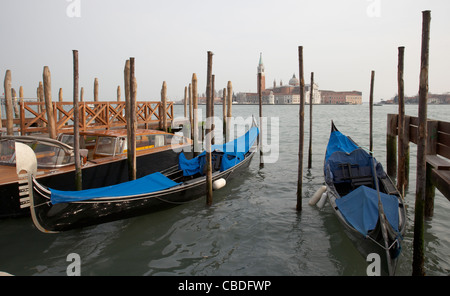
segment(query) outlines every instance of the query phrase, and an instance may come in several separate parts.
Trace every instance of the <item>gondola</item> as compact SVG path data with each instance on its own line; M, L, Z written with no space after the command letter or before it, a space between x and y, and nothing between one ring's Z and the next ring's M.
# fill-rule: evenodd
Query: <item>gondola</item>
M382 275L394 275L401 250L402 237L405 231L406 223L406 217L405 206L401 195L385 172L381 164L368 152L357 144L350 138L340 132L333 123L324 161L324 176L327 189L328 200L338 219L343 224L346 233L365 260L370 253L378 254L381 262L380 270Z
M75 190L75 162L73 146L73 131L67 131L60 134L57 140L51 139L42 135L22 136L11 136L1 135L0 143L0 219L7 218L29 216L29 200L21 189L23 182L16 173L16 161L15 142L24 143L31 147L36 155L38 172L35 176L41 184L59 190ZM81 160L82 164L82 183L83 189L98 188L118 184L128 180L127 159L127 129L112 129L110 130L93 130L80 132L80 152L83 156ZM172 167L178 163L178 150L187 149L192 145L191 140L176 134L156 130L144 129L136 129L136 175L140 177Z
M135 180L115 185L99 188L77 191L63 191L51 189L39 183L32 173L28 173L28 183L30 194L30 208L33 221L36 227L43 232L57 232L124 219L157 211L185 203L203 196L206 192L205 159L206 151L194 158L188 160L182 151L180 152L178 165L163 171L154 173ZM256 139L260 129L256 127L251 127L244 136L222 145L212 145L211 150L214 187L218 188L224 184L228 178L243 171L250 163L256 148Z

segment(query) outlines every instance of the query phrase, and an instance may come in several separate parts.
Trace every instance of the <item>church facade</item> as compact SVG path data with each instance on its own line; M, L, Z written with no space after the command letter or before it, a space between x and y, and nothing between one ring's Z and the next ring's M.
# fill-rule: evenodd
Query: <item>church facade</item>
M262 54L261 52L259 63L257 69L257 78L260 72L261 74L262 104L300 104L300 84L294 73L288 85L284 85L281 79L278 86L275 80L274 80L272 88L266 88L265 77L265 68L262 59ZM243 92L236 94L238 103L259 104L259 97L258 93L248 93L250 92L242 93ZM320 104L321 97L320 92L316 83L313 84L313 104ZM310 91L311 87L308 83L305 87L305 102L309 105L310 97Z
M262 104L300 104L300 84L294 73L286 86L283 83L280 79L278 86L275 80L273 82L273 88L266 88L265 75L265 69L262 58L262 53L260 53L260 57L257 69L257 78L261 73L261 82ZM348 92L348 91L341 92L329 91L320 91L318 84L314 83L312 87L310 84L305 84L305 103L310 104L310 94L312 88L313 95L313 104L362 104L362 93L357 91ZM243 104L259 104L259 97L258 93L242 92L236 95L237 102Z

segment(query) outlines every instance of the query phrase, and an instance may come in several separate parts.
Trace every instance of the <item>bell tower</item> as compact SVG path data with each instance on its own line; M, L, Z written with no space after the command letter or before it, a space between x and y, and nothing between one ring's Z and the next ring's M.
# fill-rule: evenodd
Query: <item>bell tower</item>
M264 91L265 89L265 72L264 65L262 59L262 53L260 53L260 58L259 63L257 69L257 76L258 78L258 74L261 73L261 91ZM257 80L257 84L258 86L258 82Z

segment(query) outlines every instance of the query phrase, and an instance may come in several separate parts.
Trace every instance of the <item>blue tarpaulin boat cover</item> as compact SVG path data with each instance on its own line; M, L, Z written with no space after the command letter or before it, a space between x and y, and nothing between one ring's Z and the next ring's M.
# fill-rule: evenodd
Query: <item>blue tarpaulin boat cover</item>
M245 155L253 145L256 140L260 130L256 127L252 127L246 134L234 140L224 144L212 145L211 147L211 151L218 151L224 153L221 164L220 171L224 171L234 166L244 160ZM206 153L204 150L201 154L194 158L189 160L185 157L184 153L180 153L179 158L179 169L183 171L183 176L190 176L199 173L203 175L204 168L206 160Z
M351 153L351 152L359 147L352 142L349 138L340 132L338 131L333 131L330 136L328 144L326 151L326 155L325 160L329 160L328 159L334 152L338 151L342 151L347 153Z
M120 184L105 187L89 189L77 191L62 191L49 188L51 192L51 200L52 204L72 202L104 197L114 197L138 195L150 193L170 188L180 184L173 181L162 174L157 172L132 181L125 182Z
M373 230L375 228L378 218L378 196L377 191L366 186L361 186L348 194L336 200L336 204L343 215L348 222L350 224L362 234L366 236L369 230ZM396 232L398 230L398 224L399 216L398 211L399 203L396 196L380 193L383 209L388 221Z

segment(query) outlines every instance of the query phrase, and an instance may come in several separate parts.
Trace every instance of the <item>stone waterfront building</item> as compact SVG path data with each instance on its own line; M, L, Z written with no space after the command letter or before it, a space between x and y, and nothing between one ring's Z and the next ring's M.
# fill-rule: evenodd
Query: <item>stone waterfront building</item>
M362 104L362 92L356 91L336 91L322 90L321 93L321 100L322 104Z

